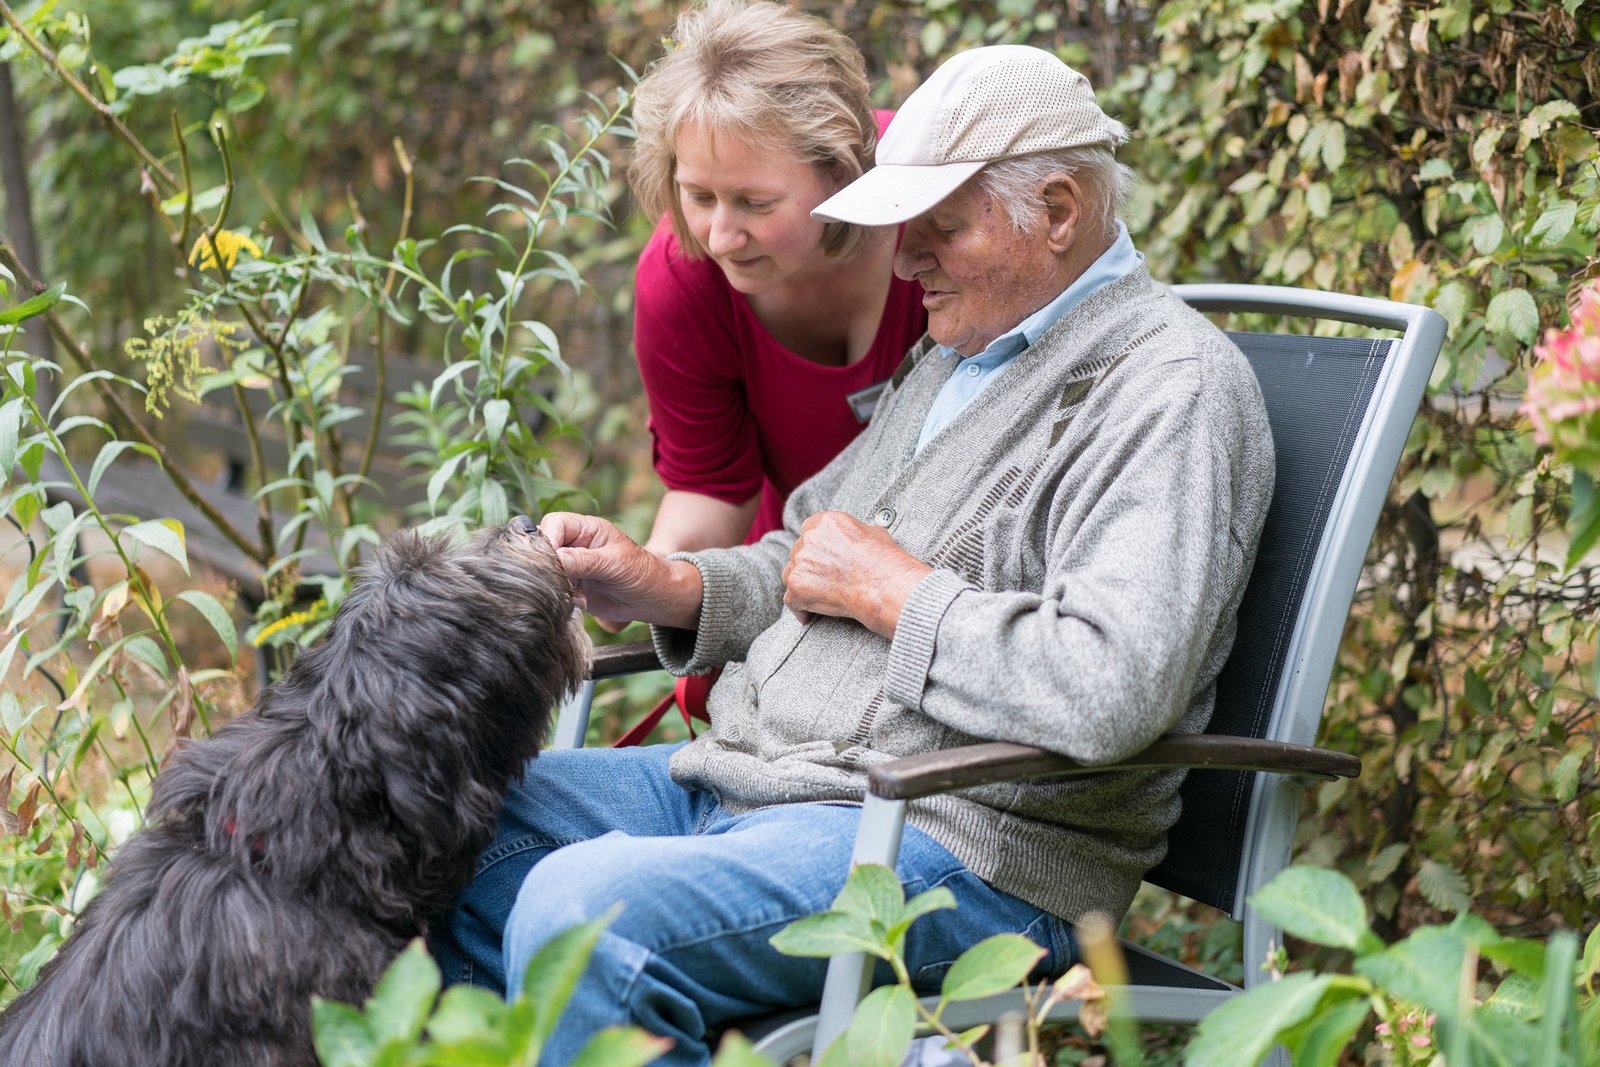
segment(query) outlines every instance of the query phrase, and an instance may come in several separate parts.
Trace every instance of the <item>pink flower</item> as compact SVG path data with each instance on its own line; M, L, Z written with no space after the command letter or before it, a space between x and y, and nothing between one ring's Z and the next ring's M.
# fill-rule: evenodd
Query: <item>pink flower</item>
M1536 442L1551 449L1558 461L1570 463L1581 470L1600 470L1600 281L1581 290L1567 329L1549 328L1533 352L1534 361L1521 411L1530 419Z

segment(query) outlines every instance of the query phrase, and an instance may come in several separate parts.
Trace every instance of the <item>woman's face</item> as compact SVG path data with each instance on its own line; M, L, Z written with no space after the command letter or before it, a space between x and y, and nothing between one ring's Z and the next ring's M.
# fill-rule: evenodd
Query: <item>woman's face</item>
M736 137L685 124L677 133L676 177L681 207L691 233L699 240L737 291L751 295L769 291L799 276L833 267L820 246L825 224L811 218L809 212L840 187L822 168L794 157L755 148Z

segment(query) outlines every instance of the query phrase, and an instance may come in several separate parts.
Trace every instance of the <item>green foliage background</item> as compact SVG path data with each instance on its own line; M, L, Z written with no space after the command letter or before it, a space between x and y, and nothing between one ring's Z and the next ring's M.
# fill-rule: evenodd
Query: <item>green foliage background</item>
M1531 347L1544 328L1565 324L1568 294L1600 272L1600 11L1572 0L1251 0L1044 4L1026 0L860 0L812 7L862 44L881 104L896 105L944 56L975 43L1024 42L1051 48L1092 76L1107 110L1136 131L1124 157L1142 178L1128 220L1158 279L1264 281L1411 300L1440 309L1452 327L1373 546L1330 696L1327 742L1363 756L1363 777L1308 796L1300 855L1348 874L1368 899L1379 934L1394 935L1471 906L1522 937L1583 925L1600 909L1600 806L1595 762L1600 588L1595 556L1562 568L1572 473L1543 459L1517 412ZM607 92L653 59L677 9L660 1L366 0L345 4L64 0L43 7L51 46L169 166L175 161L173 114L194 146L220 121L240 160L233 219L287 251L313 227L384 248L402 233L404 180L395 138L415 162L414 234L482 217L489 193L469 177L506 175L505 159L527 153L543 122L571 123L587 91ZM30 145L29 173L43 248L32 273L67 285L93 312L70 316L81 339L113 361L149 315L174 313L190 285L125 145L44 70L12 49L7 53ZM601 509L642 531L656 493L628 342L632 261L651 223L632 212L617 169L600 187L621 228L578 228L564 248L591 288L534 287L525 298L558 335L573 375L559 402L590 442L556 463ZM56 910L68 910L94 850L65 848L92 811L113 804L102 784L55 809L46 791L29 834L0 840L0 861L29 879L14 889L16 937L0 958L10 972ZM218 20L255 18L273 31L172 85L185 39L203 39ZM1219 951L1166 902L1148 901L1155 936L1180 937L1194 953ZM419 315L395 326L394 346L434 352L441 327ZM220 156L194 149L196 190L222 182ZM463 284L489 286L489 260L466 260ZM88 758L116 781L117 748ZM86 724L114 707L92 696L81 709ZM28 794L30 772L18 770L9 810ZM143 779L123 775L127 798L139 796ZM333 314L358 316L339 296Z

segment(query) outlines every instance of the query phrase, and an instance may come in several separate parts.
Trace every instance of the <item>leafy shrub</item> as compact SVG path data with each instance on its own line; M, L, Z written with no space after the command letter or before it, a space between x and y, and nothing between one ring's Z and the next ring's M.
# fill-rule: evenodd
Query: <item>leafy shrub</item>
M1577 937L1570 932L1557 933L1547 943L1500 936L1485 920L1464 912L1449 924L1420 926L1401 941L1387 946L1369 929L1367 911L1352 881L1334 870L1292 866L1252 897L1255 908L1290 934L1353 956L1352 974L1297 972L1257 986L1203 1019L1185 1060L1195 1067L1237 1067L1256 1063L1278 1042L1287 1046L1297 1066L1336 1065L1350 1046L1377 1050L1380 1062L1398 1065L1488 1063L1534 1067L1592 1062L1600 1053L1600 1003L1593 984L1600 971L1600 926L1590 933L1581 962L1577 958Z
M604 930L615 912L565 931L546 944L530 961L521 994L509 1004L492 992L475 986L454 986L440 995L440 972L419 940L397 957L363 1008L317 999L313 1006L313 1031L318 1056L323 1067L535 1067ZM573 1067L642 1067L664 1053L672 1042L620 1026L598 1032L572 1061ZM714 1067L759 1067L764 1064L736 1034L724 1042L714 1060Z
M798 920L772 938L772 945L788 955L825 958L858 953L887 962L895 980L873 990L862 1000L847 1030L826 1048L819 1067L898 1067L917 1034L938 1034L976 1064L982 1063L973 1048L991 1029L986 1025L956 1034L942 1018L950 1003L983 999L1023 985L1046 951L1019 934L997 934L965 950L946 971L936 1003L930 1008L919 1000L903 955L905 937L912 923L927 914L956 906L953 895L941 886L906 900L901 883L890 868L865 863L854 868L829 911ZM1028 990L1029 1009L1024 1017L1007 1020L996 1035L996 1062L1038 1062L1041 1028L1053 1008L1064 1001L1081 1000L1080 1021L1093 1038L1106 1033L1119 1061L1129 1067L1143 1061L1133 1024L1120 1012L1107 1010L1111 999L1086 966L1078 964L1054 982ZM1079 942L1109 983L1126 972L1108 926L1090 921L1079 928Z
M8 32L0 48L40 65L67 95L107 118L129 174L141 174L173 268L191 283L178 306L158 309L128 346L131 366L74 333L64 285L39 285L11 247L0 242L0 471L5 479L0 511L17 532L25 559L1 606L8 629L0 648L0 741L16 762L0 780L0 912L8 927L0 962L12 991L27 983L93 891L97 862L131 829L167 744L209 727L236 700L239 639L230 599L196 588L164 589L157 556L189 582L188 530L170 516L106 514L96 493L132 459L155 462L185 496L207 511L191 460L158 422L173 406L230 398L254 448L252 482L263 516L253 529L238 529L213 507L206 512L220 533L262 571L266 593L249 636L284 659L317 637L345 591L349 572L394 516L368 475L385 402L384 369L390 330L423 330L440 355L431 383L398 399L415 445L411 459L428 487L421 523L433 532L502 521L515 511L539 512L578 493L551 468L558 438L584 442L554 400L553 372L566 373L557 332L543 320L557 288L583 289L582 271L562 250L582 233L609 225L610 145L627 134L628 89L587 98L574 136L546 127L534 158L511 162L526 183L486 178L498 195L484 223L451 227L437 237L411 237L411 163L402 146L395 153L408 179L394 243L380 253L359 207L336 242L306 213L297 228L272 233L234 221L235 168L246 161L228 121L202 125L223 175L219 185L201 183L189 152L194 132L171 116L172 156L164 160L120 120L134 98L156 99L200 83L227 93L227 114L243 114L262 100L255 64L283 51L270 39L286 25L255 18L219 24L160 61L124 76L94 59L83 16L44 4L24 20L0 4ZM46 320L71 369L19 350L21 322ZM378 409L361 412L346 397L355 374L375 374ZM268 428L279 434L288 458L276 468L259 442ZM332 573L302 573L302 561L318 550L332 555ZM342 439L358 414L371 422L364 441ZM275 526L268 501L287 517Z

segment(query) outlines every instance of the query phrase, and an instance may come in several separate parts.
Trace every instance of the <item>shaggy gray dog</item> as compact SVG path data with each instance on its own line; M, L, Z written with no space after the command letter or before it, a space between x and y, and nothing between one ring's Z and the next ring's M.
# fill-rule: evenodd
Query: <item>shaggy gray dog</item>
M155 782L145 829L118 848L106 883L39 980L0 1017L0 1064L33 1067L256 1067L315 1064L308 1014L312 995L360 1004L392 959L469 880L478 854L491 839L502 794L543 740L552 709L586 672L589 652L560 562L532 521L523 516L458 548L405 533L390 538L344 600L323 644L301 655L285 678L262 694L255 709L175 753Z

